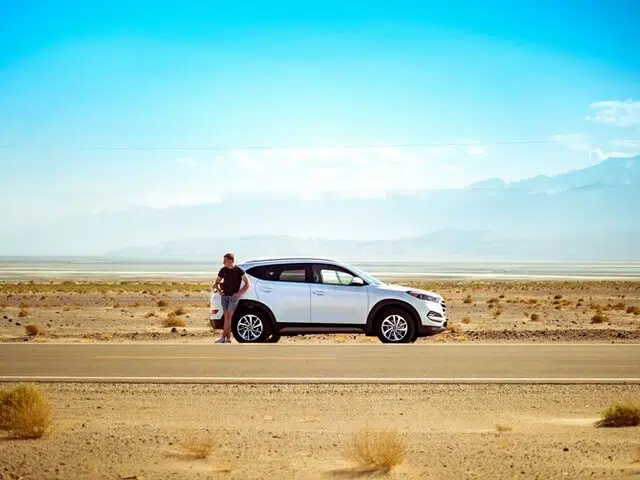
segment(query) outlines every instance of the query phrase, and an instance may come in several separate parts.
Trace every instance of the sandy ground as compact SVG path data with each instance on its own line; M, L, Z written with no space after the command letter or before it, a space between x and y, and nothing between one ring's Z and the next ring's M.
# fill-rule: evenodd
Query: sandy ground
M209 293L207 284L170 282L62 283L0 283L0 341L76 342L81 341L130 341L213 342L216 337L208 322ZM488 281L484 282L441 281L411 284L439 292L445 296L449 305L451 332L419 340L423 342L456 341L502 341L517 342L554 341L640 342L640 282L623 281L575 282ZM316 336L283 337L282 342L337 343L378 342L376 338L353 335ZM181 317L187 325L173 332L161 325L164 318L181 306L187 311ZM25 326L29 324L36 324L48 333L35 338L26 336ZM603 323L591 323L597 311L603 315Z
M548 386L486 385L482 386L278 385L168 385L51 384L42 386L56 409L55 429L43 439L30 441L0 439L0 479L166 479L217 478L240 479L267 478L290 479L352 478L360 477L343 455L354 432L365 427L395 429L407 442L405 462L390 473L389 478L477 479L536 478L541 479L640 478L640 428L606 429L593 427L601 410L615 401L637 401L640 397L640 386ZM207 460L193 460L182 455L182 444L193 439L212 439L216 448ZM497 425L508 427L511 431L498 431Z

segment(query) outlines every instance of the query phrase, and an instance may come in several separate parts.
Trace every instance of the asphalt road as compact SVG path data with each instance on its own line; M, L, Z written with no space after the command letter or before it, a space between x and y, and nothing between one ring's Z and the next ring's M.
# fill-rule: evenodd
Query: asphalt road
M388 382L413 383L640 383L640 345L534 345L475 344L461 345L191 345L167 344L0 344L0 381L77 381L194 383L239 382Z

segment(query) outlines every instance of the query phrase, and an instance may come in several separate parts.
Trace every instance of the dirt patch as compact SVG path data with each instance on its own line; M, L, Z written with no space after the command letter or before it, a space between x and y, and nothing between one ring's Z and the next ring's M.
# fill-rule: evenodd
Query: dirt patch
M402 465L392 468L388 478L406 479L513 478L625 478L640 473L637 457L638 428L600 429L588 423L611 403L636 401L640 396L639 386L463 385L400 386L396 385L137 385L50 384L41 386L51 400L55 415L54 433L36 441L0 440L0 472L9 478L38 479L98 479L141 478L148 480L172 478L287 479L333 479L334 472L357 467L341 458L357 433L366 428L395 430L407 442ZM172 452L183 452L183 445L193 439L210 439L214 446L205 460L171 456ZM496 431L497 424L508 424L512 430Z

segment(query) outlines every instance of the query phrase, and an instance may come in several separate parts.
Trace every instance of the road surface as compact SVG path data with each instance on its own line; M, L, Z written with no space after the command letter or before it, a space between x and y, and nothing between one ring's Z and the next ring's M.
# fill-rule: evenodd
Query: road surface
M596 345L592 344L554 345L457 344L431 345L236 345L124 344L0 344L0 381L80 381L181 383L252 382L281 383L316 382L465 383L640 383L640 345Z

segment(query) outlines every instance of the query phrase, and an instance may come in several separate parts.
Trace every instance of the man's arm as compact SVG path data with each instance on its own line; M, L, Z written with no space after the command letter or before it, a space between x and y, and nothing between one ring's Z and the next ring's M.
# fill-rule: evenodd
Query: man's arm
M244 283L238 293L238 296L242 296L250 287L250 281L247 275L245 273L242 277L242 279Z
M219 290L219 285L221 281L221 277L219 276L218 275L215 281L212 285L212 291L214 292L218 292Z

